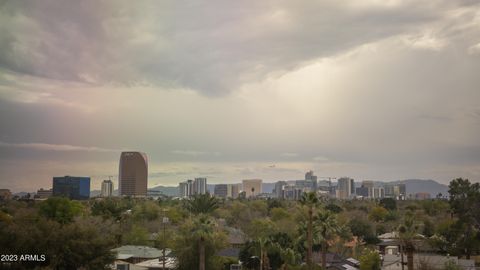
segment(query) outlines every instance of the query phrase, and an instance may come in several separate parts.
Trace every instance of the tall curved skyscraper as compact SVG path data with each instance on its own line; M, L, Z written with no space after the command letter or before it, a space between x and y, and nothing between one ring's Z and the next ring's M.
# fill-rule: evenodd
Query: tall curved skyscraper
M148 165L148 162L146 154L141 152L122 152L120 157L119 170L119 194L122 196L146 196L147 194Z

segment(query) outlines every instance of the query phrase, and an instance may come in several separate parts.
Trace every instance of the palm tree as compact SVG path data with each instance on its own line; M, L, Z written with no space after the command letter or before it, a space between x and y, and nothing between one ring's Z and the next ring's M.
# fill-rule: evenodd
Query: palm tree
M315 218L315 226L316 240L320 243L321 247L322 268L326 270L326 256L328 245L328 241L334 238L334 236L341 233L342 228L340 228L335 216L332 212L327 210L319 212Z
M296 263L297 255L296 253L293 249L289 248L283 248L281 245L277 244L274 246L279 250L280 256L284 263L282 264L281 269L282 270L288 270L288 265L295 265Z
M207 193L208 194L201 194L193 196L191 199L186 201L186 205L185 206L188 210L194 214L198 214L202 213L207 214L212 212L215 210L219 207L219 201L214 197Z
M267 251L268 249L271 245L271 241L267 238L260 238L258 242L260 246L260 270L270 269L269 264L268 254Z
M196 237L197 240L198 238L199 256L199 270L205 270L205 243L208 238L210 238L213 233L213 223L208 217L208 216L201 214L194 222L194 231L192 232Z
M407 212L405 217L404 224L400 225L398 229L399 237L402 244L402 251L405 250L407 254L407 270L414 270L413 261L413 257L415 249L415 240L418 236L419 225L415 223L415 219L412 212Z
M307 207L308 211L307 235L307 255L306 259L307 263L310 267L313 265L312 251L313 245L313 215L314 209L317 205L319 202L318 198L315 193L316 192L309 192L303 194L300 200L301 205Z

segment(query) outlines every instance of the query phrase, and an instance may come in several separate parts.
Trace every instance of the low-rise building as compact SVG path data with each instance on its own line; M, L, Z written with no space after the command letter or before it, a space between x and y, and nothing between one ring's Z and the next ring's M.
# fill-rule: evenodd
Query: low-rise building
M42 188L38 189L40 190L37 190L35 198L42 199L46 199L52 196L53 194L53 190L51 189L46 190Z
M431 198L431 197L430 193L422 192L418 192L420 193L415 193L415 200L426 200Z
M473 260L458 259L457 257L437 255L438 254L423 254L415 253L413 259L414 269L443 269L447 263L451 263L459 267L464 270L475 270L475 264ZM387 254L382 256L383 257L382 264L382 270L402 270L402 256L399 254L389 255L391 254ZM403 262L406 263L407 259L404 254Z

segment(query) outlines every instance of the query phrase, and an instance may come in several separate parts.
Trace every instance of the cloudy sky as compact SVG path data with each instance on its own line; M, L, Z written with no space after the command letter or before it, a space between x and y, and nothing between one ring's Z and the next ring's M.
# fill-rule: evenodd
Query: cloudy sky
M121 150L137 150L146 152L149 158L149 186L172 185L194 176L207 176L210 183L233 182L248 178L261 178L267 181L302 178L306 170L313 169L319 177L351 176L357 180L394 180L412 178L434 179L445 184L454 177L466 177L475 182L480 180L480 6L477 1L428 0L400 1L395 0L253 1L8 1L0 1L0 188L29 191L51 186L51 176L72 175L91 176L93 188L98 188L102 179L118 176L118 161Z

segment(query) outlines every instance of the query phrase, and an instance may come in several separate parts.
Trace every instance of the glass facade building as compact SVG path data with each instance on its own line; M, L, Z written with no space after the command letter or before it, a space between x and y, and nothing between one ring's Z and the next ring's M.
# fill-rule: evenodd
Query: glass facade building
M53 196L58 196L67 197L74 200L85 200L90 198L90 177L83 177L67 176L62 177L53 177Z

